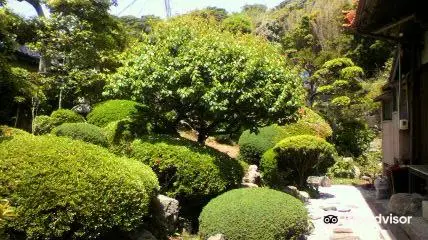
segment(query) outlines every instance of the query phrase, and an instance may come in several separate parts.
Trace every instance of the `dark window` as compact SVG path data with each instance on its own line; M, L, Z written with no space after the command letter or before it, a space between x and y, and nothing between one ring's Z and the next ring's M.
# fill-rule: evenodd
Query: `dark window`
M398 107L397 101L397 97L396 88L393 88L392 93L392 111L395 112L397 111L397 105Z
M383 118L381 119L386 120L392 120L392 111L393 105L391 100L384 100L382 103L382 108Z

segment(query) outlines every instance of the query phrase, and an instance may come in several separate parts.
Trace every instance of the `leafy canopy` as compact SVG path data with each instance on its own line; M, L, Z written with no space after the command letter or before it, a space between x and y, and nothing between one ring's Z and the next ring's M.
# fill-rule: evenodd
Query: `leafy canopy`
M130 98L146 105L149 112L144 116L151 116L155 125L174 127L181 121L185 121L193 128L199 132L199 142L203 143L208 135L236 132L243 127L251 129L274 122L283 123L294 117L301 103L303 94L299 77L285 65L285 61L278 49L260 38L249 35L234 35L233 33L221 31L221 27L213 21L186 16L161 23L137 46L131 49L123 63L124 67L118 69L117 73L112 75L105 91L105 95L118 98Z

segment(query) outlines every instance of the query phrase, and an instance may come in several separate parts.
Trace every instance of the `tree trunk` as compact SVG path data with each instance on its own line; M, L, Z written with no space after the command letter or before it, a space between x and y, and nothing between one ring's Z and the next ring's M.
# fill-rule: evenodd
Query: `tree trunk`
M201 130L202 131L198 131L198 138L197 140L199 144L204 145L205 145L205 142L208 137L206 133L205 132Z
M18 104L17 108L16 117L14 127L16 128L18 124L19 119L20 107Z
M59 100L58 109L61 109L62 107L62 94L63 90L61 86L59 94Z

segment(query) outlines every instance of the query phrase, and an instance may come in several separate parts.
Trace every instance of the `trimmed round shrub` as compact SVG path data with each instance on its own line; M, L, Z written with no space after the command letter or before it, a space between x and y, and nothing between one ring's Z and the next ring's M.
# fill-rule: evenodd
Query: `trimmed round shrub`
M105 147L109 145L107 137L104 134L102 129L97 126L91 124L85 123L65 123L57 127L52 130L52 134L59 136L63 136L71 138L76 140L80 140L97 145Z
M299 236L306 233L308 228L308 214L302 202L295 198L285 193L267 188L244 188L229 191L223 194L210 201L204 208L199 218L200 226L199 230L202 240L221 232L229 240L278 240L299 239Z
M115 145L125 142L131 141L134 139L134 135L131 130L131 121L128 119L124 119L120 120L108 123L103 129L104 132L110 144Z
M131 144L131 152L130 156L152 167L158 176L162 192L172 197L189 199L212 195L217 195L223 192L238 186L241 182L244 173L243 167L238 161L231 158L226 155L209 148L190 141L185 139L162 136L149 136L135 141Z
M138 103L133 101L127 100L109 100L104 102L97 104L92 111L88 114L87 118L88 122L97 126L101 127L105 127L108 123L124 119L132 116L137 111L136 107Z
M68 109L60 109L53 112L52 113L50 117L51 117L51 119L53 127L59 126L60 125L64 123L71 123L84 122L84 118L80 115L73 111Z
M157 175L160 183L161 193L179 200L181 206L180 215L187 219L191 222L193 227L197 228L197 219L203 206L212 198L226 191L239 186L244 174L244 164L224 154L205 146L203 146L185 139L165 136L156 136L152 135L133 142L130 147L130 156L150 166Z
M156 195L158 187L157 177L149 167L135 160L117 157L101 147L79 141L51 136L17 136L11 139L3 141L0 145L0 197L8 199L16 208L16 213L18 217L6 223L6 232L28 239L103 239L103 237L116 232L128 232L142 225L144 216L148 216L150 203Z
M316 136L306 135L298 135L300 136L289 137L282 140L273 148L266 151L261 160L261 171L263 176L263 180L268 186L275 187L280 187L286 184L292 184L301 187L305 187L307 177L313 175L324 175L327 171L327 169L333 165L336 154L334 147L324 139Z
M41 135L50 133L53 127L54 127L52 121L51 116L41 115L35 117L33 122L34 132L35 135Z
M284 126L272 125L266 127L260 128L258 133L252 133L248 130L243 132L239 139L240 153L240 158L249 163L259 165L260 160L264 152L273 147L281 140L288 137L300 135L312 135L324 138L331 136L332 130L328 123L319 115L309 108L303 108L298 111L301 118L295 123L291 123Z

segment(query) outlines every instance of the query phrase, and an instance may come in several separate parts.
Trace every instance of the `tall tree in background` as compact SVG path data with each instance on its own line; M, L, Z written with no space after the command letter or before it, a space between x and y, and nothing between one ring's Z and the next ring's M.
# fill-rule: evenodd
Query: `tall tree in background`
M288 68L278 49L262 39L248 34L244 35L223 31L217 22L189 16L170 20L157 26L140 45L128 51L132 54L127 54L123 66L112 77L106 89L106 95L117 98L130 98L146 105L141 115L154 125L155 130L176 130L179 123L184 121L198 132L198 142L203 144L209 135L228 134L238 132L243 128L255 130L259 127L275 122L284 123L294 118L297 110L302 104L303 92L298 75Z
M50 18L40 18L40 27L38 30L38 38L36 44L37 48L44 58L49 61L49 65L46 71L46 75L48 83L47 91L57 93L58 103L59 108L65 105L71 107L76 97L84 97L90 101L95 101L99 100L103 85L102 73L113 70L118 66L115 57L125 48L125 36L117 21L107 11L113 3L109 0L95 1L60 1L50 0L45 3L50 11Z

